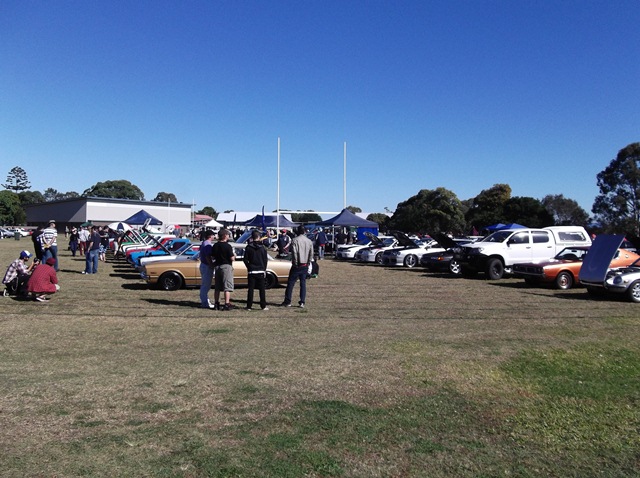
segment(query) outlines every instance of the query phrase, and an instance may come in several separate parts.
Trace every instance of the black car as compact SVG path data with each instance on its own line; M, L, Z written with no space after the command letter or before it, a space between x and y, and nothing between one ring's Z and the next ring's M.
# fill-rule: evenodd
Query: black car
M462 272L458 256L461 252L460 246L473 241L466 239L461 239L455 240L442 233L438 233L433 236L441 246L447 249L445 251L437 252L429 252L422 255L420 262L421 266L425 267L431 272L450 272L457 275Z

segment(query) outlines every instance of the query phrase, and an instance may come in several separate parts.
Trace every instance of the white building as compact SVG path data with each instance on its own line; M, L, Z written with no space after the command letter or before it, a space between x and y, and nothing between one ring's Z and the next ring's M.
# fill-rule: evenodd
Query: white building
M65 226L76 226L86 222L90 222L95 225L103 225L124 220L143 210L162 222L162 227L179 225L183 227L190 227L192 218L191 204L132 200L109 198L85 197L33 204L25 206L28 226L46 225L51 220L55 220L58 229L63 230Z

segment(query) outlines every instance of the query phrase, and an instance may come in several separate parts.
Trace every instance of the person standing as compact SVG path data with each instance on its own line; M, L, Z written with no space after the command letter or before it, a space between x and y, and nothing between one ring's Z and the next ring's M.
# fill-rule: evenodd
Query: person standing
M92 231L87 244L86 257L86 264L85 271L81 272L84 274L95 274L98 272L98 268L100 245L101 238L98 232L98 227L93 225Z
M281 229L281 233L276 242L278 249L278 257L283 258L288 257L291 243L291 239L288 235L286 229Z
M221 229L218 234L219 240L212 247L212 255L215 262L215 288L214 292L215 308L218 310L222 310L226 311L231 310L230 296L234 289L233 261L235 260L235 255L232 247L228 242L231 233L225 229ZM221 291L224 295L224 304L222 307L219 301Z
M259 230L253 230L251 236L252 242L249 243L245 249L243 261L247 268L248 286L246 310L252 310L254 291L257 286L260 299L260 305L262 310L268 310L266 299L266 273L268 257L266 249L261 240L261 236Z
M42 229L39 225L36 230L32 234L31 238L33 243L36 258L40 262L42 262L43 254L41 238L42 233Z
M313 244L311 240L307 238L305 228L301 225L296 229L297 236L291 241L292 261L292 266L289 273L286 291L284 301L280 306L287 307L291 307L293 289L297 280L300 279L300 295L299 306L304 309L306 298L306 280L309 273L309 266L313 259Z
M206 230L203 235L204 241L200 248L200 265L199 267L201 276L200 297L201 307L211 309L215 308L214 304L209 300L208 295L212 285L214 272L214 261L212 255L212 238L214 234L212 230Z
M58 236L55 221L50 219L48 227L44 229L40 237L41 242L43 251L43 261L45 262L51 256L55 261L54 268L56 272L59 270L58 251L57 244L57 234Z
M319 229L316 236L316 243L318 250L318 254L319 260L323 260L325 255L325 248L328 241L326 233L324 232L322 228L319 228Z
M84 256L87 251L87 247L90 236L89 232L85 226L81 226L79 233L78 231L79 249L79 254Z
M70 234L69 239L69 247L72 254L72 257L75 257L78 249L79 241L79 235L77 229L73 227Z

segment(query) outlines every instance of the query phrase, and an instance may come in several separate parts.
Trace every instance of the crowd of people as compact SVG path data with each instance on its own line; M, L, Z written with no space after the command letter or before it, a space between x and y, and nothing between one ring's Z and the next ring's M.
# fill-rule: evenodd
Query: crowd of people
M307 295L306 280L310 276L314 253L314 242L318 253L318 259L322 261L328 240L327 236L322 229L317 229L311 241L303 225L294 230L282 229L276 238L275 233L253 230L243 254L242 260L246 266L248 275L246 310L253 310L255 290L258 291L260 309L268 310L266 295L266 279L268 260L267 248L277 248L277 257L289 259L292 263L281 307L291 307L294 287L298 281L300 285L298 306L304 309ZM5 294L13 294L42 302L49 300L50 296L60 290L57 273L60 269L56 224L52 219L46 228L38 227L31 236L35 255L26 250L21 251L18 258L9 265L4 276ZM231 295L234 290L234 279L233 262L237 259L230 242L233 232L226 229L219 229L216 242L214 230L201 231L200 264L201 281L200 294L200 306L204 308L226 311L231 310ZM117 242L117 235L106 227L95 226L66 229L64 235L68 237L70 256L85 255L85 267L81 274L97 274L99 262L106 260L106 252L111 241ZM209 292L213 286L214 301L209 300Z

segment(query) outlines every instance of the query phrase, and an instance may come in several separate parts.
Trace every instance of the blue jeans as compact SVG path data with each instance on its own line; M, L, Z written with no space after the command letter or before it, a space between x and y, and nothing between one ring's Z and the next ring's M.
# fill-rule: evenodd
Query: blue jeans
M200 267L201 280L200 295L201 307L208 307L209 303L208 294L211 288L213 280L214 268L201 262Z
M292 301L292 297L293 289L295 284L298 279L300 280L300 303L304 303L306 300L306 281L308 273L308 264L303 266L292 266L288 278L287 287L285 293L285 297L284 302L289 305Z
M59 267L57 249L57 245L54 245L44 249L42 262L46 262L46 261L49 257L53 257L55 260L54 270L59 271Z
M99 253L99 249L91 249L86 254L86 264L85 273L90 274L94 274L98 272Z

